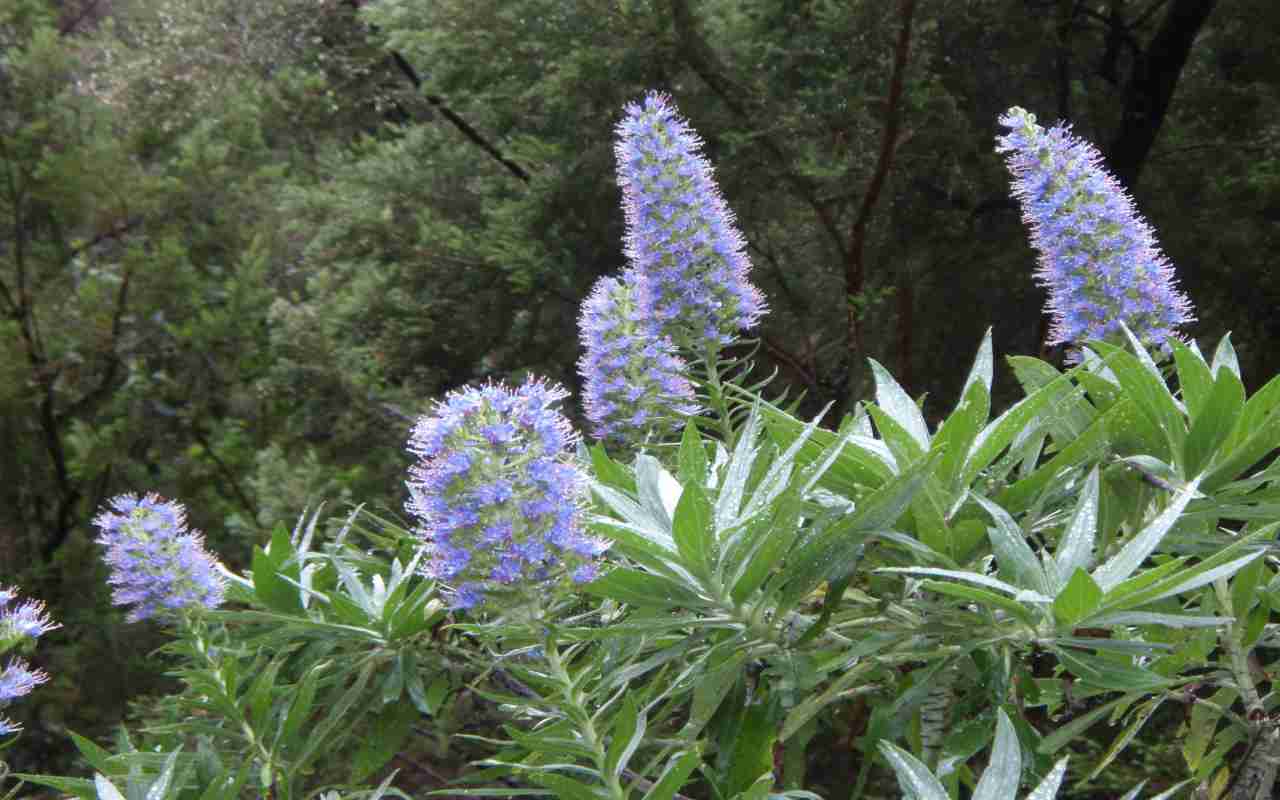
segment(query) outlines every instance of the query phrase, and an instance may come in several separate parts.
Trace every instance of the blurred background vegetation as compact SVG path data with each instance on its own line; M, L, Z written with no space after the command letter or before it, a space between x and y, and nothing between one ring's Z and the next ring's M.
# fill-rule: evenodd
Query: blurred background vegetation
M596 277L619 269L623 258L611 134L625 104L652 88L668 91L701 135L750 246L755 278L771 299L758 358L814 410L867 395L869 356L887 365L913 394L953 399L984 329L993 324L999 353L1039 353L1046 327L1027 240L993 144L999 113L1018 104L1099 144L1155 229L1200 317L1190 334L1209 343L1231 330L1251 390L1280 370L1280 278L1271 267L1280 236L1280 7L1267 0L0 0L0 581L47 600L64 628L43 640L34 660L55 679L10 713L29 729L6 758L19 771L71 770L66 730L104 738L132 701L165 689L156 627L129 625L110 607L90 521L105 498L147 489L181 499L224 560L236 566L272 525L320 502L360 501L399 513L409 421L444 391L472 381L545 374L575 389L577 307ZM1147 728L1139 758L1159 763L1179 720Z

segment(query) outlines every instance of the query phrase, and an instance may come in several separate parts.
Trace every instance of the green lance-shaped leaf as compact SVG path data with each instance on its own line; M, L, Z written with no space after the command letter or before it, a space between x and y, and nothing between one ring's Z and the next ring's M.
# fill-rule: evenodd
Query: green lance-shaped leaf
M994 379L994 360L992 338L992 328L988 327L985 333L976 356L961 393L962 397L967 389L976 383L981 383L989 393L992 387Z
M909 435L921 452L928 452L930 444L928 429L921 411L913 399L902 388L885 368L873 359L868 359L873 372L876 388L876 405Z
M545 787L561 800L602 800L603 795L599 794L589 785L569 777L552 772L539 772L529 776L533 782Z
M831 580L850 570L855 555L863 540L870 534L891 527L907 507L929 473L935 460L931 457L915 464L880 489L862 498L853 513L831 525L809 540L788 560L784 572L785 584L778 602L778 611L789 610L825 580Z
M874 571L881 573L901 573L915 575L945 577L995 589L1006 593L1021 600L1027 600L1035 602L1050 602L1052 598L1029 589L1024 589L987 575L970 571L920 567L905 567L903 568L879 568Z
M1156 697L1140 705L1135 713L1135 717L1120 735L1115 739L1107 750L1103 757L1088 776L1086 780L1096 779L1132 741L1148 720L1164 701L1164 697Z
M634 467L638 498L643 509L665 530L670 530L672 522L672 515L681 487L653 456L643 453L636 455Z
M746 425L735 445L734 450L724 470L724 476L715 505L715 525L717 530L725 530L732 526L739 516L747 482L758 451L758 442L762 421L762 412L759 402L752 409Z
M988 535L1002 571L1013 577L1019 586L1049 596L1055 594L1044 569L1025 539L1022 529L1002 507L978 495L973 495L974 499L985 509L995 522L994 526L988 528Z
M693 772L701 763L701 755L697 749L676 752L669 760L659 778L644 795L642 800L672 800Z
M1054 616L1062 626L1073 626L1097 610L1103 598L1103 592L1083 568L1077 568L1072 576L1054 600L1053 607Z
M1041 782L1033 790L1027 797L1027 800L1051 800L1055 798L1065 776L1068 760L1064 757L1058 761Z
M1221 369L1217 373L1212 389L1198 413L1192 416L1192 423L1184 448L1184 465L1187 474L1198 474L1212 463L1233 429L1243 409L1245 398L1244 386L1236 375L1228 369Z
M1242 377L1237 356L1230 338L1230 332L1223 336L1215 350L1212 362L1212 371L1215 378L1218 376L1220 369L1225 369L1231 372L1238 378Z
M1218 579L1228 577L1263 555L1265 550L1251 548L1273 537L1280 523L1273 523L1240 539L1206 558L1192 567L1185 567L1185 559L1177 559L1137 574L1106 593L1101 611L1105 613L1134 609L1153 602L1197 589Z
M684 487L676 506L672 530L676 545L684 565L692 574L705 578L709 577L718 561L717 533L713 526L713 507L702 488L695 483Z
M970 448L988 420L990 409L990 395L982 381L976 381L968 386L959 404L940 426L933 440L933 452L939 452L943 455L938 470L938 478L943 485L954 489L959 482Z
M973 795L973 800L1007 800L1016 796L1019 786L1022 767L1022 754L1016 731L1004 710L1000 709L997 713L997 727L994 745L990 762L979 781Z
M1098 467L1094 467L1090 472L1081 490L1079 499L1058 546L1055 561L1059 578L1065 582L1078 569L1088 569L1092 562L1099 515L1099 500L1100 480Z
M1191 419L1197 419L1214 385L1214 374L1198 349L1173 338L1169 342L1173 352L1182 399Z
M98 800L126 800L125 796L102 774L95 774L94 778L94 782L97 793Z
M1168 507L1135 536L1118 552L1095 570L1092 577L1105 593L1109 591L1134 573L1154 550L1177 521L1188 504L1196 495L1200 479L1196 478L1177 491Z
M1101 355L1115 376L1126 396L1133 401L1139 410L1160 432L1164 443L1168 449L1169 461L1180 456L1187 433L1185 420L1176 400L1172 396L1155 366L1143 350L1142 355L1138 356L1102 342L1095 341L1088 345Z
M926 766L908 752L885 740L880 740L879 745L880 751L893 769L904 794L913 800L949 800L949 794L941 783Z
M1205 490L1210 492L1235 479L1280 446L1280 376L1276 376L1245 403L1234 428L1222 448L1220 456L1204 479Z
M604 766L604 774L617 780L644 739L646 728L646 717L637 707L634 697L629 694L623 700L622 707L612 726L610 746L607 751Z
M686 486L692 484L703 485L707 482L709 464L706 453L706 449L699 430L695 422L691 419L685 426L678 454L678 471L680 482Z

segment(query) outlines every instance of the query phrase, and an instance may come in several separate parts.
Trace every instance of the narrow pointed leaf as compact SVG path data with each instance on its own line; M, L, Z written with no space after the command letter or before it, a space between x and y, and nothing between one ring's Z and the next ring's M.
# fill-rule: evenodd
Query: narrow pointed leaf
M1100 606L1104 593L1083 568L1077 568L1065 586L1055 599L1053 605L1054 615L1060 625L1073 626L1093 613Z
M1212 462L1233 429L1244 405L1245 391L1241 381L1231 370L1219 370L1210 394L1205 400L1198 414L1192 417L1193 421L1186 440L1184 461L1186 474L1199 474Z
M673 523L673 535L678 550L687 569L695 574L709 576L716 559L716 532L712 527L713 508L711 502L697 483L684 488L676 507Z
M1177 492L1167 508L1137 534L1117 553L1094 572L1093 577L1105 593L1132 575L1155 549L1178 520L1187 505L1195 495L1200 481L1197 477Z
M725 469L725 474L715 506L715 524L717 530L724 530L732 526L739 515L747 481L756 457L762 416L760 404L754 405L745 427L739 434L734 450Z
M1065 757L1058 761L1047 775L1028 795L1026 800L1054 800L1065 775L1069 758Z
M1059 543L1056 558L1059 574L1065 578L1072 575L1078 569L1088 569L1092 562L1095 539L1099 516L1099 490L1100 484L1099 471L1096 467L1090 471L1080 492L1080 497L1072 516Z
M611 741L605 758L605 772L614 779L618 778L643 740L646 729L646 716L639 712L633 695L628 694L623 701L622 708L615 719L611 732Z
M876 386L876 405L887 414L910 435L922 452L929 451L929 434L923 415L916 403L902 388L885 368L873 359L869 359Z
M1041 564L1027 543L1022 529L1004 509L991 501L978 495L973 495L973 499L993 518L995 525L988 528L988 535L1001 570L1007 576L1012 576L1020 587L1051 596L1053 590Z
M1183 400L1192 419L1197 418L1214 385L1214 375L1210 368L1198 351L1194 350L1176 339L1171 339L1170 344L1173 349L1179 384Z
M1021 747L1013 724L1001 708L997 714L997 729L991 759L983 773L973 794L973 800L1008 800L1015 797L1019 786L1022 766Z
M969 387L977 382L981 382L989 394L993 385L994 373L994 362L992 340L992 328L989 327L986 331L961 393L962 397L966 393Z
M886 741L882 740L879 744L880 751L893 769L905 795L916 800L949 800L949 796L945 788L925 765L909 753Z
M701 764L701 757L697 749L678 752L671 757L659 778L644 795L642 800L672 800L693 772Z
M1212 370L1216 379L1220 369L1224 368L1234 374L1238 380L1241 376L1240 369L1236 353L1230 340L1230 333L1223 335L1216 349L1212 361Z

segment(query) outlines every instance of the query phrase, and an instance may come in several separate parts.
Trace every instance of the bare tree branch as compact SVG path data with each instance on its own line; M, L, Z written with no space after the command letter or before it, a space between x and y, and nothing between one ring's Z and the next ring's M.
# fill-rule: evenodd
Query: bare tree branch
M854 300L864 292L866 278L864 257L866 236L869 223L892 166L899 139L900 120L899 109L904 86L904 77L909 55L915 0L901 0L899 7L900 28L894 52L894 58L885 108L885 120L877 162L851 227L849 245L845 261L845 286L847 313L846 347L848 364L852 367L863 350L861 308Z
M426 100L467 138L482 149L505 167L514 175L526 183L531 180L529 173L522 167L509 159L492 143L487 140L473 127L447 106L443 98L437 95L425 94ZM421 90L422 82L417 72L399 52L391 50L390 55L399 70L406 76L416 89Z

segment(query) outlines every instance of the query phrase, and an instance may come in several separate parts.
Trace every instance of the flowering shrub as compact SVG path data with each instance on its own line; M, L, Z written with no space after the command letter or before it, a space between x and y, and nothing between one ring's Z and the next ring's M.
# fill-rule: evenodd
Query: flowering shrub
M764 313L736 231L694 135L665 96L652 94L626 110L617 145L627 220L629 270L598 282L581 309L583 401L596 443L583 443L557 407L568 393L540 380L457 389L416 422L409 440L410 528L362 507L350 512L334 536L318 535L318 512L274 533L243 575L216 569L174 502L124 495L97 519L118 602L131 606L130 619L172 625L175 674L185 686L144 719L142 748L125 739L115 755L77 738L95 779L17 776L86 798L407 797L389 764L400 754L457 761L462 747L480 748L474 769L438 792L466 796L551 795L568 800L763 800L838 795L873 797L892 773L906 796L928 800L1052 798L1068 779L1065 749L1105 718L1122 727L1111 744L1072 781L1095 782L1166 704L1183 704L1180 761L1158 776L1160 800L1193 786L1198 798L1268 799L1280 757L1273 691L1280 581L1275 565L1280 399L1275 382L1247 397L1229 338L1208 358L1176 334L1191 314L1149 232L1090 146L1013 108L998 148L1008 154L1056 321L1054 339L1078 349L1068 372L1032 357L1007 359L1025 397L993 419L994 354L990 334L981 342L960 398L936 425L881 365L871 362L876 391L833 430L802 420L748 388L721 386L718 353ZM0 589L0 643L36 636L54 626L40 608ZM27 693L46 676L15 660L0 675L0 705ZM836 741L852 771L824 784L809 766L830 761Z

